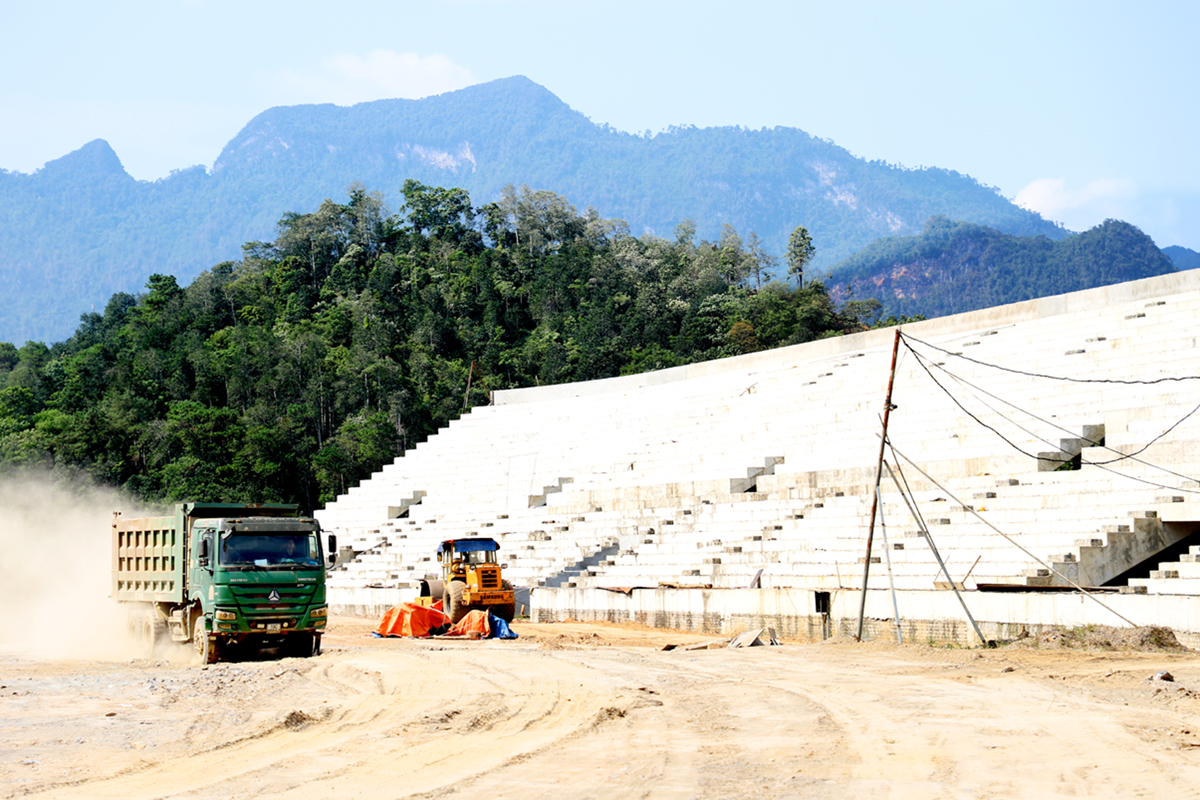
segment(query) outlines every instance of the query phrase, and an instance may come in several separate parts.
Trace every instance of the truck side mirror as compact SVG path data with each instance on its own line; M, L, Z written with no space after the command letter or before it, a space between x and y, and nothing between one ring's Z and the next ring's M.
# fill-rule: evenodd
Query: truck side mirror
M329 534L327 542L328 547L327 549L329 554L328 559L329 564L335 564L337 560L337 538L335 534Z
M209 565L210 557L209 540L206 538L200 540L198 554L198 562L200 566L205 567Z

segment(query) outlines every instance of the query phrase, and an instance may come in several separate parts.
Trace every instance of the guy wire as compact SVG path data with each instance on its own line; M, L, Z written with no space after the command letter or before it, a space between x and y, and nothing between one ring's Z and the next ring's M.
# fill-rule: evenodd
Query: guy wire
M1140 627L1108 605L1102 601L1091 592L1073 580L1059 572L989 521L972 508L959 499L949 490L934 479L914 462L894 447L889 438L888 445L894 455L908 463L934 485L965 510L1023 552L1037 563L1122 620L1134 628Z

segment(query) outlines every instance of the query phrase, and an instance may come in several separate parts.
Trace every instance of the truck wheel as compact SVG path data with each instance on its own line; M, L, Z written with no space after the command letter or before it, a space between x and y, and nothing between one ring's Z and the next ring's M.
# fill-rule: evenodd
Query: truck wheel
M193 627L193 645L196 653L201 663L206 664L216 663L219 657L219 644L215 636L205 629L205 619L203 614L196 616Z
M293 634L288 641L288 655L299 658L308 658L319 654L320 650L320 640L321 638L319 634Z
M514 601L509 603L492 606L490 610L493 614L508 623L512 622L515 615L515 598ZM511 582L507 580L502 580L502 589L506 591L512 591L512 586Z
M141 618L139 629L143 653L146 658L152 658L161 642L165 640L167 631L166 622L153 610L149 610Z
M462 604L462 595L465 589L464 583L460 581L452 581L447 585L444 600L444 611L450 619L451 624L455 624L467 615L470 610Z

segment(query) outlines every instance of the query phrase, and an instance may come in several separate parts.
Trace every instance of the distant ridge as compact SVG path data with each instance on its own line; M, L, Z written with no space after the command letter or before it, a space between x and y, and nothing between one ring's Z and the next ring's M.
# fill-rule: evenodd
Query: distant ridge
M881 239L830 269L829 279L834 295L842 299L880 300L882 315L939 317L1176 272L1177 266L1137 226L1111 219L1092 229L1057 242L1047 238L1014 236L983 226L933 216L919 235Z
M1188 270L1200 268L1200 252L1195 251L1185 247L1177 246L1170 246L1163 248L1163 252L1168 256L1179 270Z
M20 301L0 307L0 341L55 340L69 336L83 311L103 307L114 292L139 292L152 272L169 273L186 282L217 262L239 258L243 242L273 239L277 221L287 211L313 211L323 198L345 199L345 188L355 180L384 193L394 208L404 179L467 189L476 206L494 200L508 183L555 191L581 208L593 206L605 217L626 219L635 235L648 232L669 238L680 221L693 218L700 238L717 239L723 224L758 233L769 251L782 256L790 230L801 223L810 229L818 249L816 267L829 266L881 236L915 233L932 214L984 224L1008 233L1062 238L1067 232L964 175L945 169L910 170L854 157L844 149L797 129L678 128L647 138L595 124L542 87L519 75L420 100L381 100L348 107L313 105L271 108L254 117L221 152L211 171L194 166L153 182L132 180L105 141L96 140L28 175L0 170L0 280L19 293Z

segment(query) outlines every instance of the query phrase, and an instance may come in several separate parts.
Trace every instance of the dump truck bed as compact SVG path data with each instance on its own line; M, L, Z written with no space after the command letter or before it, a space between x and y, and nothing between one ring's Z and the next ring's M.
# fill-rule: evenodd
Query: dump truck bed
M123 602L159 602L178 603L184 601L185 587L185 533L179 528L177 518L172 516L123 520L115 517L113 524L113 599Z
M114 515L112 539L112 598L120 602L183 603L187 593L186 550L190 523L196 519L255 517L290 517L298 514L296 505L286 504L178 503L173 516L126 519Z

